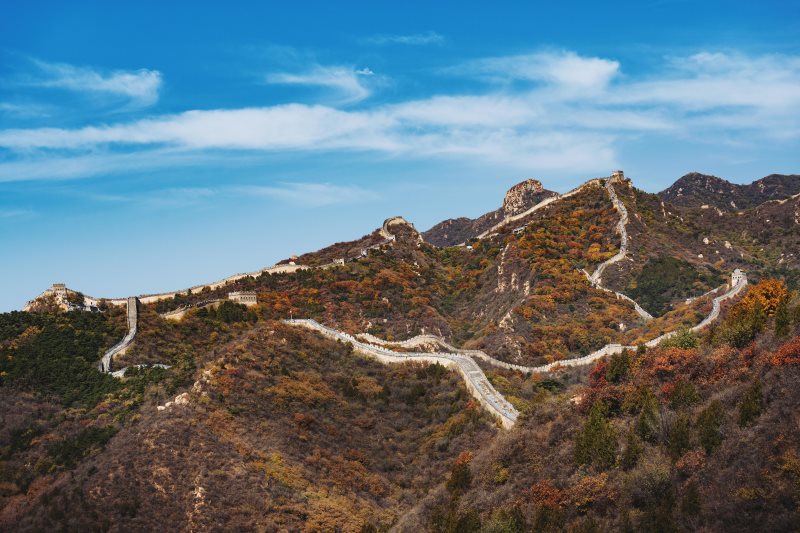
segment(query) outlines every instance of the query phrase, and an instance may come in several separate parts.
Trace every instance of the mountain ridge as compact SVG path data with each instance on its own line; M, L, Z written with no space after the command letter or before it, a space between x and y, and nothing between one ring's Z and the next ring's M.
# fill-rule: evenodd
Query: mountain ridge
M679 207L694 208L699 208L703 206L714 207L723 210L743 210L755 207L771 200L782 200L790 197L800 192L800 175L771 174L747 184L735 184L721 178L696 172L692 172L683 176L666 189L657 194L663 200Z

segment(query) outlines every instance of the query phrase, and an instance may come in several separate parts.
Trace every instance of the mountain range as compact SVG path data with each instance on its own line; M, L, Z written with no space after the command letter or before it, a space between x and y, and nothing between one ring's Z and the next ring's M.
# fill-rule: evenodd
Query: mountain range
M58 284L31 301L24 311L0 315L0 530L526 531L685 530L730 531L795 529L800 523L800 434L795 415L800 389L800 175L771 175L744 186L692 172L658 194L641 191L620 170L559 195L530 178L509 189L499 208L474 219L450 218L421 233L402 216L389 217L373 233L279 262L276 266L175 292L126 299L101 298Z

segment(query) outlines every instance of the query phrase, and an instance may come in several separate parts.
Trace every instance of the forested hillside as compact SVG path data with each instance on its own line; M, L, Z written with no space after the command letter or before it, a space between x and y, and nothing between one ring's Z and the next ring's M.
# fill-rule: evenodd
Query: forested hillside
M134 307L136 331L132 345L112 361L118 377L97 370L100 357L128 333L125 307L63 311L52 298L31 307L32 311L0 314L0 530L43 531L261 530L266 531L709 531L794 530L800 528L800 435L796 412L800 374L800 300L796 252L797 198L774 200L734 212L670 203L638 189L618 173L556 197L526 181L493 217L490 231L459 246L435 246L398 216L368 235L293 258L296 272L265 273ZM476 386L476 374L519 415L502 425ZM341 343L296 326L288 317L313 319L340 335ZM425 363L431 352L469 361L468 368ZM254 291L258 303L248 306L227 299L231 291ZM416 360L389 365L373 354L415 355ZM359 350L352 336L365 334L372 352ZM545 372L524 367L558 362ZM185 309L179 320L164 312Z

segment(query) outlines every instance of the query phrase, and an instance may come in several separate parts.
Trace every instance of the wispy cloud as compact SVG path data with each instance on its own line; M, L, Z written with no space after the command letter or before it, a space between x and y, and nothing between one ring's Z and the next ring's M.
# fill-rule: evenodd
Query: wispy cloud
M521 168L582 171L615 165L619 138L651 133L703 142L725 136L749 142L780 142L800 139L800 56L756 56L704 52L685 57L670 58L657 74L635 78L623 76L621 66L616 60L580 56L573 52L554 51L472 61L451 70L451 75L522 80L523 85L490 86L474 94L440 95L388 104L363 105L357 110L326 105L287 104L279 106L193 111L129 122L72 129L50 128L0 130L0 145L9 155L0 165L0 180L45 178L96 172L97 167L108 169L147 165L197 164L197 160L222 151L227 156L233 151L271 152L352 150L413 158L455 157L517 166ZM285 83L314 83L358 92L360 86L351 81L357 74L351 70L343 72L313 71L302 75L283 75ZM277 191L266 189L263 193L299 199L299 188Z
M0 115L12 116L21 118L40 117L44 117L48 115L48 113L45 106L37 104L26 103L0 102Z
M11 208L13 209L5 208L0 208L0 219L20 218L32 216L35 212L33 210L25 209L21 209Z
M444 43L445 39L443 36L433 31L426 31L428 32L420 33L399 35L383 34L366 37L360 41L365 44L382 45L396 44L403 45L435 45Z
M89 67L72 65L64 63L51 63L39 60L33 60L36 71L25 77L25 84L31 86L64 89L87 95L101 95L127 99L130 104L140 107L149 106L157 102L162 84L162 74L156 70L142 69L129 71L121 70L116 70L105 72Z
M231 191L248 197L257 196L262 196L274 198L290 204L305 207L319 207L337 204L363 203L363 202L377 199L378 195L374 192L355 186L337 185L329 183L309 183L283 182L275 185L265 186L248 186L234 187Z
M573 89L603 89L619 73L620 65L617 61L595 57L583 57L571 51L549 51L520 55L483 58L444 69L445 73L463 76L471 76L497 82L524 81L549 83Z
M371 93L365 82L366 77L375 75L370 68L355 69L343 66L329 66L315 65L309 70L299 73L282 72L269 74L265 78L267 83L278 84L318 86L333 90L340 103L354 103L368 98Z
M218 187L172 187L141 193L135 193L126 195L118 194L92 193L84 197L97 202L119 204L133 204L154 209L177 209L210 203L220 197L230 197L243 199L266 198L294 206L311 208L342 204L356 204L378 199L378 193L356 186L306 182L279 182L269 185L233 185ZM0 209L0 218L5 215Z

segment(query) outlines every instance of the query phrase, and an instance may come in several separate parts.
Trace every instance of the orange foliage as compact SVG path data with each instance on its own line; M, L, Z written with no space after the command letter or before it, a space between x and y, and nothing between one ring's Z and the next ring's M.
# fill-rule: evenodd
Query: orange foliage
M570 502L573 507L577 509L584 509L594 504L606 501L612 498L607 488L608 480L608 474L605 472L595 476L587 476L580 479L570 490Z
M800 337L795 337L783 345L774 353L768 359L769 363L774 366L780 366L800 364Z
M463 451L458 457L455 462L455 465L461 465L468 464L472 460L474 456L472 452L468 451Z
M767 316L774 316L780 304L788 298L788 290L782 280L774 279L766 279L751 287L741 301L739 305L748 311L753 311L758 305L764 311Z
M533 503L552 509L556 508L564 504L568 497L565 492L556 487L548 480L538 482L523 492L523 497Z
M603 387L607 385L606 375L609 364L606 359L601 359L595 365L590 372L589 377L589 383L591 387Z
M646 371L650 376L662 379L680 375L688 375L697 369L696 363L699 351L696 349L667 348L669 349L654 350L652 361Z

